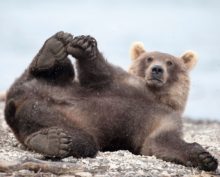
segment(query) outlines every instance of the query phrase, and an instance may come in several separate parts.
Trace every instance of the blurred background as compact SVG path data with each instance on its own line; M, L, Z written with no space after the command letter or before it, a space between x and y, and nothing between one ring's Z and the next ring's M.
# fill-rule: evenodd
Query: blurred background
M25 0L14 1L10 0L5 1L0 0L0 56L0 91L8 89L12 83L23 71L28 65L41 47L46 39L58 31L62 30L76 35L89 34L93 36L97 39L100 49L110 62L120 66L127 70L130 63L128 52L130 46L133 41L143 41L147 50L152 51L157 50L179 56L186 50L190 49L196 51L199 55L199 63L191 73L192 82L190 94L186 110L185 115L195 119L203 119L220 120L220 15L220 0L154 0L150 1L146 0L120 0L103 1L99 0L83 0L79 1L69 0L39 0L37 1Z

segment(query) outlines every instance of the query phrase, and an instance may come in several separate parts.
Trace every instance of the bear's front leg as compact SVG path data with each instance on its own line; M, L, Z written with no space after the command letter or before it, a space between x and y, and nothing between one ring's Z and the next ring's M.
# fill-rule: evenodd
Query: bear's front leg
M89 36L83 36L83 35L74 38L71 43L67 48L67 52L77 59L77 64L78 78L81 85L81 86L89 88L99 88L107 85L111 83L112 77L112 73L110 64L104 59L103 55L99 52L96 41L93 37Z
M183 140L180 137L177 133L177 131L170 131L166 132L162 132L156 136L146 138L141 150L141 154L144 155L153 155L166 161L169 161L191 167L197 167L201 170L210 171L214 171L217 169L218 165L218 161L207 151L200 145L197 143L187 143Z
M58 32L47 40L34 59L31 64L29 68L30 73L34 76L38 78L43 78L48 80L57 81L65 81L72 80L74 77L74 70L71 61L67 57L68 54L66 50L66 46L72 41L73 37L71 34L62 32Z

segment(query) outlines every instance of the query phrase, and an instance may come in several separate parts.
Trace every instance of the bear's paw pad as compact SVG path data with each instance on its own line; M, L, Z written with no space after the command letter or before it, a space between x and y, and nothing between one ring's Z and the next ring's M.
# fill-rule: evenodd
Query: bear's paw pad
M96 56L97 52L97 41L92 37L88 35L89 36L80 35L82 36L78 36L73 39L71 43L72 47L81 49L82 50L83 50L88 57L92 58Z
M214 171L216 170L218 166L218 162L210 153L206 152L201 152L203 153L198 154L198 168L202 170L209 171Z
M190 153L190 159L188 163L189 164L191 164L187 166L190 166L197 167L201 170L210 171L215 171L217 169L218 165L218 161L208 152L204 149L198 144L196 143L192 143L193 146Z
M25 144L31 149L43 154L48 157L54 157L63 158L69 156L71 151L72 143L71 137L67 135L67 133L62 129L54 127L50 128L41 130L32 134L26 139Z
M73 38L73 37L70 33L58 32L47 40L42 48L39 52L36 57L36 62L34 68L37 70L43 70L52 68L55 64L57 62L66 58L68 54L67 53L66 48L67 44L69 44Z

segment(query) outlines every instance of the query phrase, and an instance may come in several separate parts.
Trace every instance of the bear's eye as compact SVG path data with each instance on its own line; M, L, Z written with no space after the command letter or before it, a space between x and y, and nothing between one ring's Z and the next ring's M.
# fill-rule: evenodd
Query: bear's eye
M172 66L173 64L173 62L169 61L166 62L168 66Z
M149 62L152 62L154 60L152 59L154 58L151 57L147 58L148 63Z

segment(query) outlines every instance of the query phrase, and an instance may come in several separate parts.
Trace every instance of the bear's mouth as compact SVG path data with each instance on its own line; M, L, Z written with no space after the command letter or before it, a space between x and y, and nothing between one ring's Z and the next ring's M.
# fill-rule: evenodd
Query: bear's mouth
M155 82L159 82L163 83L164 82L160 79L156 78L152 78L147 80L154 82L155 80Z
M150 78L146 80L146 84L147 86L156 87L160 87L164 85L164 81L158 78Z

